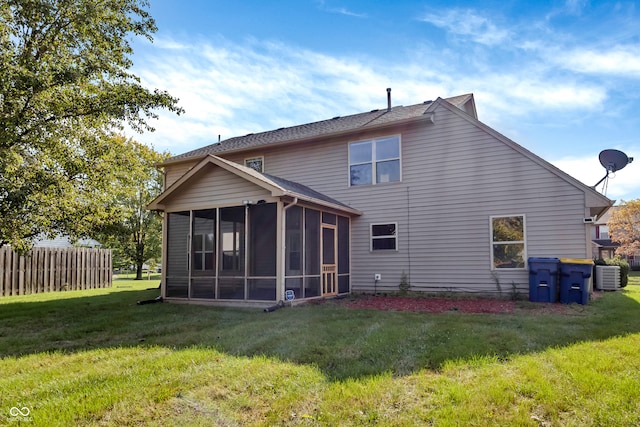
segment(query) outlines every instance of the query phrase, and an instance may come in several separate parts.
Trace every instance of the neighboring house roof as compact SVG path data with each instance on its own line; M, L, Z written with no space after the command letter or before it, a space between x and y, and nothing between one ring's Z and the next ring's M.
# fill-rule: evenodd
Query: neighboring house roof
M208 155L173 184L146 207L153 210L162 209L163 202L184 185L188 183L196 174L208 165L212 164L220 167L271 192L272 196L277 197L288 196L292 198L335 209L353 215L361 215L362 212L314 190L304 185L280 178L275 176L262 173L250 168L213 155Z
M47 247L56 248L79 247L89 247L94 248L102 246L98 241L91 239L80 239L75 242L75 244L71 242L70 238L66 236L58 236L52 239L37 238L34 242L34 247Z
M425 120L433 120L432 111L436 101L425 101L424 103L407 106L397 106L390 109L383 109L341 117L335 117L331 119L264 132L235 137L169 158L165 163L171 163L189 159L197 158L210 154L245 150L261 146L310 139L348 132L356 130L388 126L397 124L404 121ZM444 99L449 103L477 118L474 101L472 93Z
M596 244L599 247L603 247L616 248L620 246L620 244L616 242L614 242L610 239L593 239L592 242Z

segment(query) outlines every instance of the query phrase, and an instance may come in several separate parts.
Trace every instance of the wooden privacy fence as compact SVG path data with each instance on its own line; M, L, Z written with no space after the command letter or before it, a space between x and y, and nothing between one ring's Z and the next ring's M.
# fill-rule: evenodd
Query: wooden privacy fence
M24 295L36 293L72 290L80 290L111 287L112 283L112 263L111 250L105 249L83 248L34 248L23 257L5 246L0 248L0 296Z

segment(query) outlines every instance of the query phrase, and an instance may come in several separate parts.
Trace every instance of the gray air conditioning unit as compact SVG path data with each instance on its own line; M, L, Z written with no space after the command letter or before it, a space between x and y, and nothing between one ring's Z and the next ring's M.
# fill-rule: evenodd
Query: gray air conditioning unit
M595 285L596 289L601 290L618 290L620 287L621 279L619 266L607 266L595 265Z

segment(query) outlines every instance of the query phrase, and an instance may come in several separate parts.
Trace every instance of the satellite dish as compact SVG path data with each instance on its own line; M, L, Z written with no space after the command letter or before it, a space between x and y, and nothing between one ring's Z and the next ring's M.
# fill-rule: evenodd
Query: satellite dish
M606 174L598 183L593 186L594 189L601 183L609 178L610 174L622 169L632 162L633 158L628 156L621 151L613 149L605 149L599 153L599 160L601 164L606 170ZM605 183L604 191L606 194L606 189L607 183Z
M626 154L621 151L613 149L607 149L600 152L599 157L600 162L603 167L609 172L615 172L624 168L625 166L633 161L633 158L629 158Z

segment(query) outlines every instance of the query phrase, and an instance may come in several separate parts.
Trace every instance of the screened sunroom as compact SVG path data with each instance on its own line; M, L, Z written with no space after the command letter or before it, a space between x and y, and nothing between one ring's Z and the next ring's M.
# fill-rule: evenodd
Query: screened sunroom
M359 212L302 185L257 172L214 156L209 156L148 206L164 212L163 275L162 285L163 297L170 300L230 303L271 303L287 299L302 299L331 296L350 292L350 220Z

